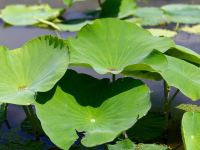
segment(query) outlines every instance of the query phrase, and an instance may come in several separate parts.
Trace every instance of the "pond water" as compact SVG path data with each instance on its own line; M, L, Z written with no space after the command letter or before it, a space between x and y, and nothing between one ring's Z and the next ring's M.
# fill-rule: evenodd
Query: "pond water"
M13 27L15 26L4 28L2 23L4 22L0 21L0 45L4 45L12 49L19 47L23 44L28 40L41 35L50 34L55 35L54 31L47 29L42 29L34 27ZM188 34L184 32L180 32L174 39L177 44L185 46L192 49L199 53L200 53L200 36ZM97 6L97 2L94 0L89 0L89 1L76 4L64 14L65 19L81 17L84 15L80 12L87 10L92 10ZM18 127L25 116L21 106L9 105L8 120L11 124L12 127ZM163 93L162 82L157 82L145 81L150 87L152 91L152 99L154 107L161 106L162 102ZM200 0L149 0L149 3L144 2L140 2L140 5L144 6L148 5L149 6L160 6L164 4L175 3L183 3L200 4ZM0 0L0 8L2 8L6 5L11 4L20 4L18 3L27 4L37 4L37 0ZM184 96L180 93L177 97L175 102L175 106L182 102L189 103L200 104L200 101L193 102ZM42 0L42 2L47 2L55 7L65 7L61 0ZM75 68L80 72L85 72L99 78L108 77L111 75L106 75L104 76L96 74L94 71L85 69ZM76 33L65 32L61 33L61 38L66 38L69 36L74 36Z

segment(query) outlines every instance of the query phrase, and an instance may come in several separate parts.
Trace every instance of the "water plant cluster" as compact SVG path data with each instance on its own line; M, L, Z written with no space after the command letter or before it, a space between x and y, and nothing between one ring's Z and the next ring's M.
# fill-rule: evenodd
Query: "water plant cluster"
M8 104L22 105L27 117L20 127L27 132L34 135L34 141L28 142L19 140L18 149L30 147L40 150L42 147L41 136L46 135L58 148L66 150L70 149L91 150L166 150L173 149L167 143L168 137L167 133L173 123L173 103L177 95L181 93L193 101L200 100L200 55L185 47L178 45L171 39L176 33L165 30L155 30L143 28L145 22L151 23L162 18L166 23L170 22L195 24L200 22L199 14L200 10L199 5L170 5L159 8L141 8L130 0L123 0L115 2L117 11L111 6L111 0L107 0L103 2L98 0L100 9L94 10L98 15L99 19L86 20L80 24L69 25L61 23L59 17L65 10L58 8L52 8L47 5L28 6L22 5L8 6L2 10L0 16L6 23L17 26L34 25L42 27L47 24L57 30L61 30L62 25L69 30L78 31L76 36L65 39L49 35L42 36L32 39L20 47L12 50L4 46L0 46L0 123L5 123L9 129L10 127L7 117ZM195 105L181 104L177 108L185 111L181 123L177 125L181 130L185 150L199 150L200 118L200 107ZM162 81L164 97L159 100L164 102L162 107L155 111L152 108L151 95L152 91L143 80ZM81 73L72 68L77 67L95 71L102 79L97 78L86 73ZM65 1L68 6L72 6L76 0ZM5 143L3 149L7 149L6 144L16 147L14 143ZM149 14L156 18L148 18ZM110 77L104 79L104 74ZM191 32L194 30L186 28ZM189 15L184 18L185 14Z

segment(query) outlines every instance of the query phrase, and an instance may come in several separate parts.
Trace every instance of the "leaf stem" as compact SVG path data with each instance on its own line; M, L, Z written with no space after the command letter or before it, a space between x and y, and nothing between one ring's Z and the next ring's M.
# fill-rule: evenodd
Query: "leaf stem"
M8 104L6 102L5 107L5 115L4 113L5 117L4 115L5 119L5 122L8 129L11 129L11 127L7 119L7 114L8 108Z
M116 75L114 74L112 74L112 82L115 82L116 80Z
M100 7L102 10L102 4L101 0L97 0Z
M30 120L32 127L36 140L37 142L39 139L39 138L37 130L37 125L34 114L33 109L31 105L27 106L23 106L24 111L28 119Z
M164 98L163 111L165 114L168 119L169 111L169 101L170 91L170 87L164 79Z
M180 90L178 88L172 96L169 102L170 108L172 104L174 102L175 98L178 94Z

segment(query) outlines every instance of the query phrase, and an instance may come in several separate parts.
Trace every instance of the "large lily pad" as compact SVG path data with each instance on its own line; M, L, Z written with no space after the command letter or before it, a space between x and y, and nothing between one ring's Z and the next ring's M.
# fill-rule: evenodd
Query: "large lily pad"
M200 11L200 5L196 5L180 4L169 4L171 5L166 5L162 7L161 7L165 12L168 16L167 18L168 18L170 22L180 23L191 24L200 23L200 15L199 17Z
M183 117L182 122L182 131L183 141L186 149L189 150L199 150L200 148L199 142L200 140L200 113L196 112L186 112Z
M114 140L121 132L129 128L140 118L145 115L150 108L149 91L148 87L141 82L141 81L128 78L119 79L113 83L110 83L109 79L105 79L99 80L84 74L78 74L75 72L68 70L65 76L59 82L58 87L46 93L42 93L38 94L36 106L36 111L44 130L53 142L62 149L68 149L79 137L76 132L81 132L85 135L82 140L82 144L87 147L91 147Z
M178 88L184 94L193 100L198 100L200 97L200 90L199 92L200 85L199 80L200 82L200 69L194 65L189 63L185 61L174 57L168 56L165 55L159 52L153 52L147 57L139 64L129 66L124 69L123 74L130 75L131 75L133 71L133 76L135 75L135 71L143 70L148 71L154 73L159 73L162 77L165 81L166 80L169 85Z
M76 38L72 40L72 38L68 41L71 55L71 64L87 64L93 67L95 71L101 74L110 73L117 74L123 71L124 68L130 65L139 63L142 60L147 56L155 49L159 51L164 52L169 48L174 46L174 42L170 39L166 37L155 37L151 35L151 33L140 27L134 24L116 19L103 19L99 20L95 20L93 24L83 27Z
M0 102L4 102L9 103L27 105L33 103L36 92L41 91L47 91L51 89L54 85L64 74L67 68L69 60L68 50L63 41L55 37L48 36L44 36L32 40L28 42L20 48L12 50L8 50L8 49L4 47L0 47Z
M38 18L46 20L49 20L57 18L61 13L64 10L62 9L54 9L49 6L50 5L44 4L42 5L35 5L31 6L21 5L9 5L7 6L1 11L0 18L2 18L5 22L9 24L18 26L31 25L39 23L39 22Z

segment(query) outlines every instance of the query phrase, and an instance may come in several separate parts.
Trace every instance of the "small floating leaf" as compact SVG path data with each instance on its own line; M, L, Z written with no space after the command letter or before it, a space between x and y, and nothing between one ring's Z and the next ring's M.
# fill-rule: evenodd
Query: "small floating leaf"
M39 23L38 18L46 20L54 19L58 17L61 13L64 10L62 9L57 8L55 9L51 8L50 6L46 4L29 6L24 5L20 4L16 5L9 5L4 8L1 12L1 17L5 22L9 24L18 26L31 25Z
M200 24L196 25L195 25L191 27L187 26L181 28L181 30L182 30L189 33L193 34L197 34L200 35Z
M176 108L189 112L200 112L200 106L191 104L181 104L176 107Z
M152 33L153 36L158 36L158 37L162 36L169 37L173 37L177 35L177 32L165 29L151 28L147 30Z

